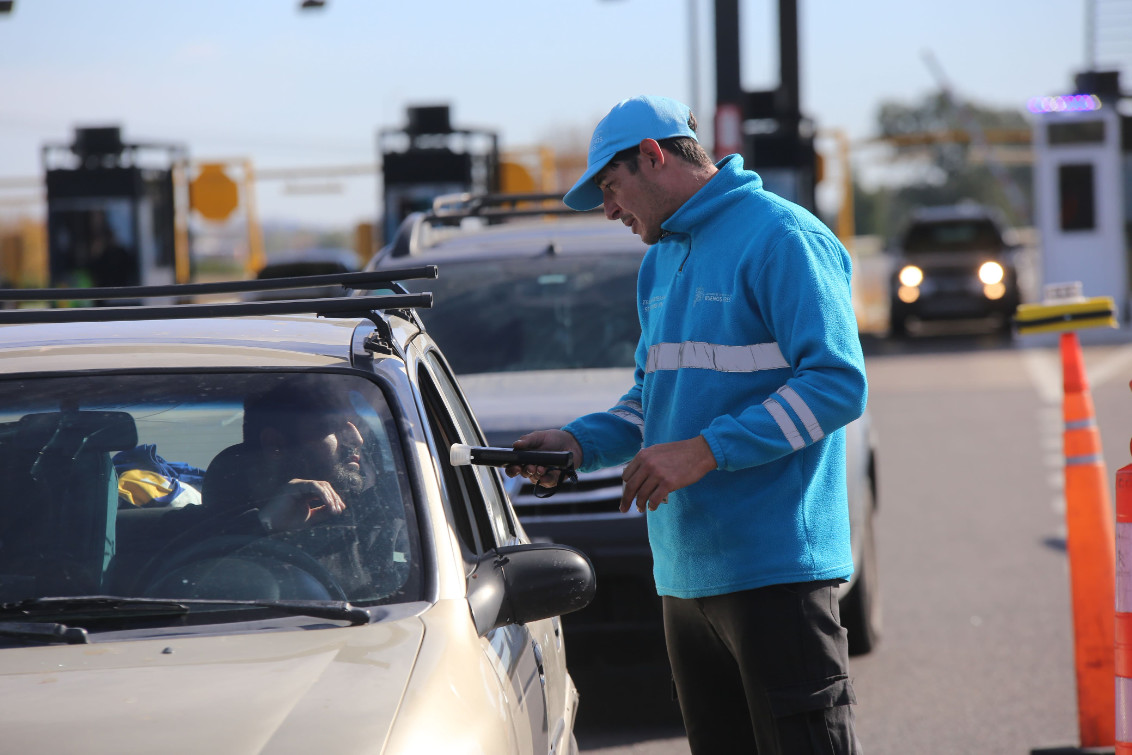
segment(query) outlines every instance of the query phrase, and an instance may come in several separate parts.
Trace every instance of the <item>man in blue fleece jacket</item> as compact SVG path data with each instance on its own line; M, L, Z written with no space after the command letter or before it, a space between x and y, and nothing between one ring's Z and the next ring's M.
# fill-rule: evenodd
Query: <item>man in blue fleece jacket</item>
M520 438L515 447L570 449L584 471L626 463L621 511L634 504L647 513L656 587L663 600L666 641L681 709L693 753L856 753L845 633L839 621L835 586L852 574L845 466L844 426L863 413L867 391L863 359L850 297L850 257L834 235L808 211L767 191L736 154L714 164L697 141L694 118L686 105L662 97L635 97L619 103L594 129L586 172L563 200L578 211L603 205L606 217L627 224L650 246L639 271L637 303L642 333L636 354L635 383L611 410L582 417L557 430L538 431ZM549 487L555 476L540 468L508 469Z

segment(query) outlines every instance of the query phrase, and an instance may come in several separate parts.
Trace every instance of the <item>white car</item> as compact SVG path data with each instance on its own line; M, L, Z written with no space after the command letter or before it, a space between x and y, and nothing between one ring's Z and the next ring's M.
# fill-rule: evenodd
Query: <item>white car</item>
M567 668L561 614L584 607L595 591L593 569L586 557L570 547L532 543L515 514L496 468L452 465L451 445L486 442L443 355L411 309L429 304L428 294L401 294L230 304L4 310L0 315L0 625L0 727L7 752L158 753L561 753L576 752L573 728L579 698ZM351 426L358 440L339 466L354 473L355 486L332 478L346 508L332 515L312 498L304 519L287 522L266 515L279 493L264 465L275 449L245 425L325 428L326 439ZM131 291L132 298L257 290L259 282L245 287L195 285ZM306 278L304 285L389 286L371 273ZM296 465L319 452L316 444L288 446ZM0 298L43 298L49 293L4 291Z

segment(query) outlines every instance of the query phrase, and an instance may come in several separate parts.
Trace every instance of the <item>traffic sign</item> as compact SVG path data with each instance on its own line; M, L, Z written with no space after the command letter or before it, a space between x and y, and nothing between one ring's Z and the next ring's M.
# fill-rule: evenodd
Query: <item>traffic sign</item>
M196 210L206 219L216 221L225 221L239 205L239 192L237 184L225 173L223 164L217 163L201 164L199 173L189 186L191 207Z
M715 120L715 133L714 152L718 159L730 154L743 152L742 112L739 104L729 103L721 103L717 105Z
M505 160L499 163L500 187L502 193L534 193L536 190L534 177L526 167L517 162Z

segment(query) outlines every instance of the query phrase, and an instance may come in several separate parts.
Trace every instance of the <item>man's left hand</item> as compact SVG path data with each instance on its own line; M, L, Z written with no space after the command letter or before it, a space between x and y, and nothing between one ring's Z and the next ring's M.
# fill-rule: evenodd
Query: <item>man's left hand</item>
M627 512L636 498L638 511L643 512L646 508L655 511L661 503L665 503L669 493L697 482L709 472L717 469L717 462L707 442L701 434L692 439L655 445L641 450L629 463L623 473L624 488L620 506L620 512Z

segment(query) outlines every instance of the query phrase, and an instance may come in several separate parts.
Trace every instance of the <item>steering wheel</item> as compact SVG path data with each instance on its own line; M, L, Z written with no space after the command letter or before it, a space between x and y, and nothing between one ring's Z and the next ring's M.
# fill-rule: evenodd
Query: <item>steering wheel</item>
M228 534L205 539L180 550L156 566L157 575L148 580L142 592L152 597L238 599L348 600L345 590L334 576L309 554L289 543L267 536Z

